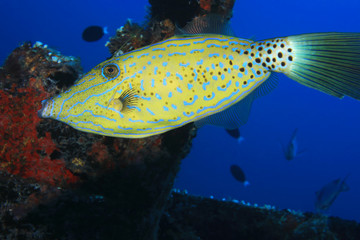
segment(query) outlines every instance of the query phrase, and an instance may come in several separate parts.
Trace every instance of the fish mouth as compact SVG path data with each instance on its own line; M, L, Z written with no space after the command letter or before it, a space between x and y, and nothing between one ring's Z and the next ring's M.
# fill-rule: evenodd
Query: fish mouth
M50 104L48 103L52 101L50 100L46 99L48 100L44 100L41 102L42 106L41 108L37 113L39 118L49 118L50 116L49 106Z

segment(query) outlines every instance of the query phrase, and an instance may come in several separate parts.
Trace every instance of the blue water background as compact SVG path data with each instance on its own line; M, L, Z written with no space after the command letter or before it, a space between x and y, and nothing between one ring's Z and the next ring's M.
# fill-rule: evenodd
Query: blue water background
M176 188L187 189L189 193L220 198L233 198L260 205L271 204L281 209L286 208L305 211L314 211L315 192L325 184L337 178L351 174L347 182L351 190L341 194L330 209L331 215L360 221L360 140L360 102L347 97L342 100L336 98L303 86L283 76L278 87L269 95L259 99L254 103L249 122L240 129L246 140L240 145L220 128L207 126L199 130L191 152L183 162L176 184ZM123 25L128 17L135 22L143 22L148 4L146 0L126 1L112 1L108 0L96 1L42 1L38 0L28 1L0 1L0 24L1 28L0 61L1 66L9 52L26 40L43 42L67 55L80 56L85 72L111 55L104 46L108 36L114 35L117 28ZM327 0L279 1L236 1L232 26L238 37L264 39L302 33L336 31L360 32L360 2L356 0L332 1ZM295 128L299 128L298 139L300 148L306 152L291 162L284 159L280 143L286 143ZM90 25L108 26L110 34L97 43L85 43L81 38L82 30ZM243 168L251 185L245 188L230 175L229 168L231 164L237 164Z

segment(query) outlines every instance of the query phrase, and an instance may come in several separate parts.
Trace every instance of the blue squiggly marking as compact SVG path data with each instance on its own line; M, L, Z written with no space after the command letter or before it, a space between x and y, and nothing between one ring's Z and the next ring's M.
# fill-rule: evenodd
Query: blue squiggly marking
M177 73L176 72L176 76L181 80L183 80L183 76L181 74Z
M84 79L85 80L81 82L74 85L74 86L78 86L86 82L88 80Z
M152 98L148 97L141 96L141 99L148 101L152 100L150 99Z
M147 131L153 129L151 128L148 128L144 129L135 129L138 131Z
M125 61L129 59L129 58L133 58L135 56L131 55L127 57L122 60Z
M198 97L199 96L195 95L193 100L190 102L183 101L183 102L185 106L192 105L193 105L198 98Z
M175 119L170 119L167 121L171 122L175 122L180 120L182 118L178 117ZM159 129L160 129L160 128L156 128ZM162 128L164 127L160 127Z
M167 49L165 48L153 48L152 51L164 51Z
M162 122L165 120L162 119L157 120L159 121L147 121L147 123L155 124L156 123Z
M126 130L132 130L132 128L124 128L120 126L118 126L119 129ZM116 134L123 134L121 133L113 133Z
M77 117L84 116L82 115L86 113L86 112L91 114L93 117L97 117L106 119L107 120L116 122L116 119L109 118L105 116L101 115L97 115L95 114L90 110L85 110L81 113L76 115L70 114L65 117L64 117L61 119L66 119L70 117Z
M63 101L62 105L60 106L60 110L58 114L57 119L59 118L60 114L62 111L63 106L65 103L67 101L73 97L75 95L79 93L84 92L92 88L105 84L110 81L112 80L110 79L106 81L92 86L80 91L78 91L74 93L69 97ZM76 103L66 111L68 112L74 107L78 104L83 104L89 99L93 97L100 96L105 94L113 90L114 89L124 81L124 78L122 81L117 84L113 87L102 93L88 96L83 102L78 102Z
M190 46L192 44L188 43L183 43L185 44L181 44L177 45L180 47L185 46Z
M203 90L206 90L206 86L210 84L210 82L205 82L202 84Z
M199 52L201 53L204 52L204 49L194 49L190 51L190 55L191 54Z
M130 109L135 109L139 112L141 112L141 109L139 107L135 106L126 106Z
M194 112L190 112L188 115L186 112L183 112L183 115L187 117L190 117L194 115Z
M144 85L143 87L144 81L142 78L140 87L143 92L144 90Z
M152 115L155 116L155 114L148 108L145 109Z
M71 123L75 125L76 125L78 129L89 130L93 131L94 132L103 133L104 135L104 132L95 130L93 129L88 128L80 127L77 126L79 123L90 124L94 125L92 126L97 126L102 128L102 129L110 131L115 131L112 129L103 127L102 125L93 123L94 122L88 121L81 121L75 122L71 121L67 121L67 123Z
M194 78L195 83L196 82L198 77L198 74L195 68L193 71L195 75Z
M170 57L175 55L179 55L186 56L186 53L176 52L172 53L169 53L168 56L170 56Z
M262 70L260 68L259 71L262 72L258 75L254 69L252 67L251 69L253 73L256 77L261 77L263 74Z
M142 53L144 54L140 54L137 58L139 59L144 56L148 56L150 54L148 53Z
M137 122L144 123L144 121L142 120L132 120L131 118L127 119L131 122L136 123Z
M220 54L216 53L211 53L213 54L209 54L209 58L210 58L214 56L220 57Z
M153 79L151 79L151 87L154 87L155 80Z
M201 43L205 43L205 42L210 40L214 40L222 42L225 42L229 40L227 39L213 38L205 38L204 40L200 41L195 41L192 43L196 44Z
M220 49L221 46L217 44L208 44L207 47L209 48L213 46L215 47L219 47Z
M180 93L182 93L182 90L178 87L175 89Z
M215 93L213 91L211 97L207 98L209 97L205 96L202 98L206 101L210 101L211 100L215 97Z
M179 66L186 67L190 65L189 61L187 64L179 63Z
M218 86L217 89L219 91L226 91L231 84L233 82L231 80L226 84L225 88L222 88Z

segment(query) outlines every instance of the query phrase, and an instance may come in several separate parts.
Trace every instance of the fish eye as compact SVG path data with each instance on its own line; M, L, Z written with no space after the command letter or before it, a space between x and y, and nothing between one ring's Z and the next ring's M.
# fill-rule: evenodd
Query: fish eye
M112 78L117 77L118 73L119 73L119 69L117 65L115 64L107 64L109 65L105 65L102 70L103 75L107 78Z

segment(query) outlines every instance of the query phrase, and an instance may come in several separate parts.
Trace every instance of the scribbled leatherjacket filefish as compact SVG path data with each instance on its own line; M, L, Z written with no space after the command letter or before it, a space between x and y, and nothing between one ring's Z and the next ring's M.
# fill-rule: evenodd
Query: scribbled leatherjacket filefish
M301 84L340 98L346 95L360 100L360 33L313 33L256 41L220 34L182 34L113 58L98 65L80 79L71 88L57 96L43 102L43 107L39 112L40 117L56 119L82 131L109 136L131 138L140 138L162 133L192 122L198 125L211 124L233 129L246 123L253 100L269 92L277 84L273 77L275 73L282 73ZM196 21L188 28L190 33L196 33L200 27Z

